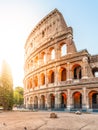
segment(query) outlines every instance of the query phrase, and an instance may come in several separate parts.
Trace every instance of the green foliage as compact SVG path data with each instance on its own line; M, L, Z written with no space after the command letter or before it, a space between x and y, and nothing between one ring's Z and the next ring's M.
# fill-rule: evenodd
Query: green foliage
M4 62L3 60L2 64L1 79L0 84L1 82L0 87L0 104L2 104L4 110L11 110L13 107L13 81L10 67L5 60Z
M17 105L23 105L23 88L18 86L18 87L15 88L14 93L14 104Z

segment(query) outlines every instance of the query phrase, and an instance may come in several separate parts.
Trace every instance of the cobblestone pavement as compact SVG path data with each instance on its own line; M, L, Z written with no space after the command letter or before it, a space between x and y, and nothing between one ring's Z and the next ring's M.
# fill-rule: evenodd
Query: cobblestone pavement
M77 115L74 113L56 112L55 113L57 114L58 118L50 118L50 113L52 112L21 112L17 111L15 112L1 112L0 115L0 130L98 130L98 114L87 114Z

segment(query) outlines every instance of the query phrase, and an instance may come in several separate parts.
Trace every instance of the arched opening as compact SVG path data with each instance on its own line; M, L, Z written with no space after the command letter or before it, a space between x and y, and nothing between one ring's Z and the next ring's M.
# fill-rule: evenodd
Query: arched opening
M29 64L29 68L32 68L33 64L33 60L30 60Z
M78 109L76 108L82 108L82 94L79 92L75 92L73 95L73 102L74 108Z
M49 73L48 77L49 83L54 83L54 71L50 70Z
M29 106L30 104L29 108L32 109L33 105L33 99L34 98L30 97L30 102Z
M27 90L31 89L28 87L30 87L29 83L29 79L27 82Z
M38 109L38 97L36 95L34 98L34 109Z
M80 65L75 65L73 71L73 78L76 79L81 79L82 77L82 70Z
M42 37L44 37L45 33L46 32L42 31Z
M43 94L41 97L41 104L40 105L41 109L45 109L45 96Z
M46 63L46 56L45 52L42 52L40 56L41 62L42 63Z
M49 98L50 102L50 108L53 109L55 108L55 96L52 94L50 94L50 100Z
M61 47L61 56L65 56L67 53L66 44L62 44Z
M46 63L46 54L44 54L43 57L43 62Z
M32 88L32 77L29 81L29 86L31 90Z
M94 68L93 68L92 72L94 76L94 77L98 77L98 68L96 67Z
M40 77L41 79L41 85L44 85L45 83L45 76L43 72Z
M52 47L51 52L51 60L55 59L55 51Z
M34 63L35 67L38 67L38 56L36 56L34 60Z
M34 78L34 87L37 87L38 85L38 77L36 75Z
M27 96L26 101L26 108L29 108L29 98Z
M66 94L62 93L61 94L61 108L66 108L67 106L67 98Z
M93 91L89 93L89 108L96 109L98 109L98 92L97 91Z
M65 68L61 68L61 81L66 81L66 69Z

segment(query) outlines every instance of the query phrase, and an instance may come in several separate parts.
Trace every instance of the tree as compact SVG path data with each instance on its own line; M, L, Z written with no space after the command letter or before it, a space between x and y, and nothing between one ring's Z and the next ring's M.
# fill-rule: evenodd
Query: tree
M0 93L0 102L2 105L4 110L11 110L13 106L13 80L11 71L10 67L6 61L4 59L2 63L1 74L1 78Z
M23 105L23 88L18 86L17 86L14 91L14 104L16 105L20 105L18 106Z

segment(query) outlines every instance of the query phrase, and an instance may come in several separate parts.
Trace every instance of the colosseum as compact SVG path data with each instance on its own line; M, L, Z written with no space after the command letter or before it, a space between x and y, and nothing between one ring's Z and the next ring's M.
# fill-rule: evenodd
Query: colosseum
M39 22L31 32L27 39L25 46L25 56L24 67L24 103L25 107L30 109L47 110L59 110L70 111L76 109L76 110L93 111L98 109L98 55L93 55L89 54L87 50L85 49L78 51L73 40L73 32L72 27L68 27L61 13L56 9L53 10Z

